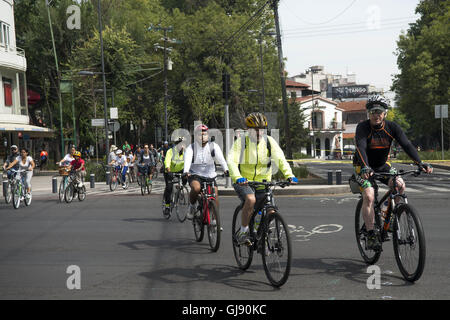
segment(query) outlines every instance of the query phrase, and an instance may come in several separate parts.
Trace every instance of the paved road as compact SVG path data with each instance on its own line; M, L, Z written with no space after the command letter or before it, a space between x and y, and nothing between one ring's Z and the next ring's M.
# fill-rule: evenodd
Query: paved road
M54 195L35 197L31 207L14 210L11 205L0 204L0 299L206 299L241 299L246 300L285 299L450 299L450 253L448 249L450 224L448 213L449 201L447 192L434 192L430 194L415 193L410 195L410 202L415 205L422 215L427 241L427 262L424 274L414 286L403 281L395 262L392 247L388 242L378 265L382 269L381 290L368 290L366 284L369 274L357 251L353 230L354 208L358 197L353 195L333 197L277 197L277 203L291 227L294 252L291 275L287 284L279 290L272 288L266 279L259 256L255 258L252 267L246 272L241 272L236 266L232 251L230 236L232 212L238 201L235 197L221 197L221 213L224 228L222 245L218 253L211 253L206 242L196 244L190 223L181 224L174 219L163 220L160 210L161 195L143 197L127 193L103 194L91 195L83 202L76 201L69 205L56 203ZM71 274L65 273L70 265L79 266L81 271L81 290L68 290L66 283ZM326 224L330 233L312 233L313 228Z

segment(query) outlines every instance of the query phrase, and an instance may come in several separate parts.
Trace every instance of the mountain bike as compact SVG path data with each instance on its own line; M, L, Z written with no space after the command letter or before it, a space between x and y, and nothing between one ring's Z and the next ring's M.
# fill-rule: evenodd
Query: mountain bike
M375 173L371 178L375 193L374 207L375 215L375 222L374 226L375 232L381 243L390 241L389 233L392 233L392 238L395 257L396 261L401 273L406 280L410 282L414 282L420 278L424 270L426 254L425 236L420 217L415 208L408 203L406 194L399 194L396 189L397 185L397 177L405 175L412 174L416 176L420 175L421 169L416 170L404 171L403 170L393 173ZM355 229L357 244L360 253L365 262L369 264L375 264L381 255L382 249L376 250L368 249L367 245L368 235L364 222L361 209L363 200L362 195L356 207L355 218ZM378 186L375 180L393 178L393 184L381 199L382 200L378 200ZM381 212L381 205L388 200L388 208L384 217Z
M152 190L152 183L149 177L148 172L148 165L139 165L138 163L138 185L139 185L141 189L141 193L144 197L145 193L150 194Z
M181 173L172 173L173 177L172 183L173 185L172 192L170 198L171 199L170 204L170 211L172 214L175 210L178 220L183 223L186 219L189 201L188 199L189 195L187 188L182 184ZM162 205L163 214L166 208L165 204L165 200L163 196ZM169 219L171 215L164 215L166 219Z
M111 191L115 191L119 183L124 186L124 189L127 189L129 185L129 183L127 179L124 183L123 180L122 173L122 169L118 169L117 167L113 166L112 167L112 173L111 175L109 184L110 188Z
M20 204L23 200L25 204L27 206L31 205L32 197L32 193L27 193L26 190L24 181L24 177L23 173L26 173L26 170L20 170L10 169L13 173L12 186L11 184L12 197L13 207L17 210L20 206Z
M65 193L64 198L67 203L73 202L72 201L76 194L78 195L78 200L80 201L84 201L86 197L86 188L84 184L80 187L78 179L77 179L75 171L71 171L67 179L68 180L68 184L65 190Z
M201 182L201 189L198 200L198 210L194 215L192 220L196 241L201 242L204 237L204 230L206 225L208 235L209 243L213 252L215 252L219 249L221 237L221 222L218 208L216 205L215 182L215 178L207 179L203 177L199 177Z
M278 287L282 286L287 281L290 272L292 256L292 247L288 227L275 204L273 195L273 191L276 186L285 187L290 185L290 182L285 181L277 182L267 182L248 182L249 187L256 188L260 186L264 187L264 196L259 199L255 205L250 221L249 226L250 245L246 244L240 244L238 237L241 225L241 219L243 202L236 208L233 216L232 229L232 242L235 259L240 269L245 270L249 268L252 262L254 251L261 254L265 273L268 279L273 286ZM255 219L258 215L262 216L258 227L255 223Z

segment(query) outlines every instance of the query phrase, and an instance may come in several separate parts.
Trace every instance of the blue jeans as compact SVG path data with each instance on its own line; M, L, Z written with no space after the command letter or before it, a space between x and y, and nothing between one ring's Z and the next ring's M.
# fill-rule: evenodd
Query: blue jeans
M126 179L126 174L128 170L128 166L122 166L124 167L116 166L115 169L119 172L121 172L122 176L122 182L125 183Z

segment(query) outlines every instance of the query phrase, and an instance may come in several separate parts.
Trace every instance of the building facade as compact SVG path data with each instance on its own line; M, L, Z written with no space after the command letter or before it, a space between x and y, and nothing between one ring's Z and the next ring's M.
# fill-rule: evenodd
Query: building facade
M28 113L28 100L26 78L27 63L24 50L16 46L16 41L14 15L14 0L0 0L0 159L4 159L9 150L9 146L13 144L30 149L32 149L33 138L46 137L53 135L50 129L30 125L30 121Z

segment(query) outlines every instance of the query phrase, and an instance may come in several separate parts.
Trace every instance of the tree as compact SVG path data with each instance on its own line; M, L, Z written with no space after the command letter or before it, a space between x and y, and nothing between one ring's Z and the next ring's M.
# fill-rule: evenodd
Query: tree
M450 23L450 1L422 0L416 8L416 13L420 14L420 18L412 25L406 33L402 34L397 42L397 48L396 52L398 67L401 73L394 77L392 89L396 92L396 101L399 106L399 110L405 115L411 125L410 132L421 144L429 148L439 144L440 128L437 121L434 117L434 105L448 103L450 95L450 57L448 53L450 49ZM449 121L445 120L446 130L445 137L449 137ZM449 143L447 138L447 148Z

